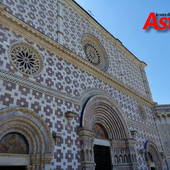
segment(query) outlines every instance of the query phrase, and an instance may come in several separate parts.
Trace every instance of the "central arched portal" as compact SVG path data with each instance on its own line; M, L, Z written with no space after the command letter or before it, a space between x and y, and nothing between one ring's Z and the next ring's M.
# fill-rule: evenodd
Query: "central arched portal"
M94 169L98 170L107 169L107 170L118 169L124 170L125 169L132 169L136 168L137 164L136 157L136 153L134 148L135 142L130 136L128 130L124 117L120 108L117 107L119 106L109 98L100 95L96 95L89 100L86 104L83 111L82 122L82 127L78 130L78 134L80 138L81 149L82 169L85 170Z

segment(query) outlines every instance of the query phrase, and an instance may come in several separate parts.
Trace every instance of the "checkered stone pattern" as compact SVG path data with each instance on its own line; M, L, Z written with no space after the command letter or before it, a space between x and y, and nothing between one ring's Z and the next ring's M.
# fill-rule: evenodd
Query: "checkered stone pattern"
M126 56L122 51L118 50L120 61L119 59L121 66L121 73L123 74L121 74L123 81L123 83L127 85L144 96L146 97L146 89L145 89L142 76L141 71L138 65L134 63L131 59Z
M93 35L98 38L101 43L104 47L109 57L109 68L107 72L112 76L119 80L144 96L146 96L146 94L143 82L140 71L137 65L129 58L123 53L115 47L115 45L105 38L86 21L74 11L70 8L63 2L64 9L63 10L63 21L64 41L64 45L72 51L76 53L80 56L86 59L82 46L81 38L85 33L89 33ZM16 0L15 3L11 0L1 0L1 4L2 3L7 6L7 11L16 17L25 22L47 36L57 42L57 29L58 31L57 24L58 26L57 19L57 0L49 0L47 1L43 0L37 1L39 0ZM121 61L122 66L120 66L120 59ZM119 68L122 67L123 69Z
M25 87L9 82L0 80L0 84L1 90L1 94L0 98L3 100L0 103L1 108L4 108L8 106L17 106L29 108L41 116L45 120L51 131L51 132L56 131L54 132L62 133L62 138L58 145L54 148L54 157L51 164L51 170L58 169L69 169L69 167L73 169L79 169L80 163L80 157L79 142L77 139L77 135L75 131L77 126L79 126L79 116L76 117L71 123L72 126L69 126L63 114L69 110L80 113L80 106L64 101L61 99L53 97ZM155 127L153 132L149 127L148 129L144 127L136 126L129 123L128 125L130 130L136 129L138 131L137 136L137 143L136 150L142 149L145 142L149 139L155 142L161 152L163 147L161 147L159 138L157 133ZM124 107L128 108L126 114L129 114L134 111L132 106L138 102L132 99L128 96L122 94L117 91L115 94L116 99L123 108L124 103L128 102L130 106ZM140 169L147 167L144 158L137 153L137 158L140 163ZM133 115L132 115L131 119L136 120Z
M42 48L17 35L5 28L1 27L0 30L0 39L1 37L0 46L1 56L0 60L0 64L4 70L5 70L23 77L28 79L42 84L49 87L70 95L76 96L80 96L84 91L90 88L98 88L109 91L112 91L112 88L107 85L104 85L104 83L80 69L69 63L65 62L65 61ZM16 70L11 64L8 57L8 50L10 46L13 42L19 42L17 41L22 41L34 46L40 53L42 55L44 63L44 68L41 75L36 77L27 77L25 76L21 73Z
M84 33L89 33L95 36L101 43L104 47L109 58L109 67L107 72L112 76L119 80L144 96L146 96L146 94L143 82L140 71L137 65L129 58L123 53L115 47L116 46L104 37L94 28L86 21L74 11L70 8L63 2L63 21L64 45L72 51L76 53L80 56L86 59L82 46L81 39ZM57 0L47 0L49 1L41 0L16 0L15 3L11 0L1 0L1 4L2 3L7 6L7 11L13 15L36 29L47 36L57 42L57 32L58 28L57 27L58 23L57 18ZM122 65L120 67L120 60Z
M71 97L76 97L78 101L84 93L85 95L87 90L94 89L100 89L113 98L122 111L126 119L132 120L150 128L156 129L151 109L144 105L147 117L146 121L142 121L137 111L138 107L138 102L134 99L120 91L112 87L75 66L67 62L44 49L12 32L5 28L1 27L0 34L1 41L0 42L0 62L1 68L9 72L32 81L53 89L56 89L60 92ZM13 82L3 81L1 79L0 84L1 95L0 93L0 104L1 108L16 106L24 107L32 110L41 116L46 122L52 132L54 131L62 134L62 138L58 145L55 146L54 155L51 166L51 170L58 169L80 169L80 148L77 134L76 133L76 129L80 124L79 120L82 108L77 104L53 96L24 86ZM11 64L8 57L8 49L10 44L18 41L23 41L32 45L41 53L44 61L44 68L42 74L36 77L27 77L18 72ZM146 127L145 132L147 136L144 139L156 140L157 144L160 148L159 138L157 133L153 133ZM70 127L64 114L68 111L72 111L78 114L72 121ZM141 131L140 127L133 127L130 123L129 130L134 129ZM138 141L143 140L142 136L138 136Z
M58 28L57 17L57 0L14 0L16 1L10 0L0 0L0 2L6 6L7 6L7 12L8 12L31 26L52 39L55 41L57 41L57 32Z
M11 82L0 80L1 93L0 96L1 101L0 102L0 108L13 107L17 107L15 106L21 107L28 108L32 110L36 113L40 115L45 121L50 129L51 133L56 132L62 134L62 138L61 139L54 149L54 156L51 165L51 170L65 169L69 169L70 166L73 169L79 169L80 163L80 148L77 134L76 130L80 123L79 120L79 116L74 117L69 126L67 119L65 118L65 114L68 110L76 113L80 113L80 106L49 95L18 85Z
M1 28L0 33L1 37L0 46L1 55L0 60L1 69L2 68L7 71L18 75L34 82L37 82L43 85L67 94L76 97L80 97L86 91L93 88L104 90L108 94L113 97L123 111L126 117L135 121L139 121L141 123L145 123L149 126L154 127L152 111L147 107L144 106L148 117L145 122L141 119L138 113L138 102L132 98L116 89L106 84L95 77L89 74L75 66L71 64L56 56L42 48L13 33L5 28ZM23 41L32 45L40 52L43 58L45 64L43 71L41 75L36 77L26 77L17 71L11 64L8 57L8 49L10 44L19 41Z
M123 98L122 96L120 100L119 98L118 100L121 106L121 108L123 111L127 119L132 120L136 122L138 122L146 126L148 126L154 128L155 128L154 116L152 110L148 107L144 105L141 105L145 108L144 109L146 115L146 119L142 119L139 113L138 106L140 103L126 95L122 94ZM117 96L116 93L115 96Z
M118 80L119 80L144 96L146 96L146 93L141 74L139 67L128 57L122 52L111 42L103 36L91 25L82 17L66 4L64 2L63 4L64 7L63 12L63 22L64 42L64 46L65 46L83 58L87 60L87 59L83 50L82 45L82 39L83 35L87 33L90 34L94 35L100 42L104 47L108 56L109 60L109 67L107 73L108 73L112 76Z

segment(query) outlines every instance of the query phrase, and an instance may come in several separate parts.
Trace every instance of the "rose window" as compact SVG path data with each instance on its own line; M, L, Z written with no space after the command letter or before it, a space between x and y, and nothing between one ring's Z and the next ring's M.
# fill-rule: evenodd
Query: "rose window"
M85 34L83 37L82 42L84 52L88 61L95 66L104 71L106 71L108 67L108 58L104 48L101 44L94 36L89 34Z
M84 46L84 50L88 60L94 65L96 65L96 66L100 64L100 58L101 58L99 53L97 49L92 45L89 43L88 43Z
M43 67L43 63L42 58L38 51L31 46L25 43L16 43L12 45L10 49L10 59L13 65L17 70L26 75L31 76L37 76L41 72Z

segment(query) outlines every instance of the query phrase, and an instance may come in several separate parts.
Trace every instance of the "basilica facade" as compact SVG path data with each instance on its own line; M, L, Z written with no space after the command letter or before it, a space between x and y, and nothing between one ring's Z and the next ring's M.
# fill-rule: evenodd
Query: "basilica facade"
M163 133L168 125L170 106L166 106L163 112L164 106L159 106L153 101L149 86L145 72L146 63L142 62L127 49L119 40L114 37L75 2L71 0L1 0L0 7L0 169L5 170L21 170L25 169L30 170L109 170L113 169L118 170L146 170L150 169L154 170L167 170L170 157L168 150L166 137ZM166 116L163 115L164 111L166 111Z

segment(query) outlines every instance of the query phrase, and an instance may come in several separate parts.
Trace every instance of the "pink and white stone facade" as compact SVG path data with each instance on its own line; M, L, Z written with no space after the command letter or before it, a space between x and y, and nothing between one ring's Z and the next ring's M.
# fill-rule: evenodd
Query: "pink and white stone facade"
M61 57L54 54L31 41L26 39L7 28L1 25L0 30L0 110L10 107L21 107L29 109L41 116L48 126L51 133L56 132L61 134L61 138L58 144L54 148L53 156L50 167L51 170L77 170L81 169L81 164L80 143L78 139L77 129L80 125L80 119L83 108L82 98L90 91L101 91L101 93L110 96L122 111L128 127L128 131L135 130L137 131L135 151L136 150L138 169L143 170L148 169L148 167L143 154L138 152L144 148L145 141L149 140L153 141L157 146L159 151L163 152L161 141L159 136L154 118L154 114L151 107L141 103L136 99L113 87L83 70L66 61ZM18 0L14 1L10 0L0 0L3 5L7 6L6 11L55 41L58 42L58 3L62 3L62 12L63 46L75 53L82 58L86 60L82 45L82 36L87 33L96 37L101 43L105 49L108 56L109 66L107 73L143 96L148 98L146 89L140 66L133 61L113 43L105 37L71 7L64 1L59 2L56 0ZM21 41L31 45L38 50L43 58L44 66L41 76L31 77L25 76L14 68L9 59L9 48L12 43ZM138 112L138 105L140 104L144 107L147 119L143 121ZM64 114L69 111L76 113L76 116L72 119L70 125ZM167 164L163 158L162 169L167 170Z
M7 6L7 11L19 19L23 21L31 26L44 34L49 37L56 41L57 41L57 36L56 36L58 24L57 19L57 1L53 0L47 1L43 0L37 1L39 0L28 0L30 1L24 0L15 0L17 1L9 0L1 0L1 4L2 3Z
M101 42L104 47L109 58L109 67L107 73L119 80L144 96L147 96L143 81L144 81L141 75L140 67L138 66L130 59L116 46L109 40L105 37L91 25L86 20L70 7L65 3L63 1L62 14L62 23L63 45L83 58L86 59L82 46L82 36L87 33L93 35ZM23 0L18 0L14 2L12 1L1 0L3 4L7 6L7 11L19 19L25 22L39 31L49 37L55 41L58 41L57 38L58 25L57 18L59 12L58 9L58 1L56 0L47 1L41 0L42 1L32 0L27 1Z

